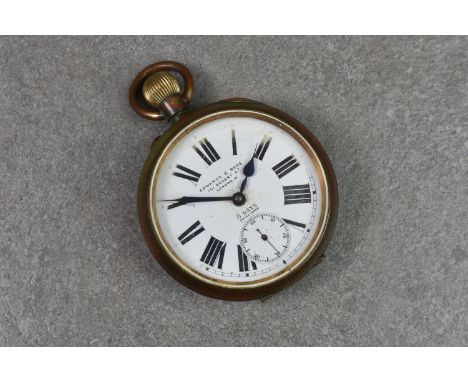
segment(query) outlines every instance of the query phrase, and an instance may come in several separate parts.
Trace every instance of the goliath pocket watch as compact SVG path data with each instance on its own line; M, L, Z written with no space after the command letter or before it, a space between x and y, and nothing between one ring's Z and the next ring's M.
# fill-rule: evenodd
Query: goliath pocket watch
M152 254L168 273L181 283L195 291L211 297L228 300L246 300L263 298L289 285L321 261L335 225L338 206L338 193L336 180L330 159L315 136L299 122L285 113L267 105L244 98L227 99L193 110L188 105L192 98L194 82L190 71L180 63L166 61L151 65L142 70L132 82L129 93L130 104L139 115L152 120L166 119L172 124L162 135L154 140L140 178L138 193L138 210L141 229ZM180 75L183 80L183 91L178 79L174 74Z

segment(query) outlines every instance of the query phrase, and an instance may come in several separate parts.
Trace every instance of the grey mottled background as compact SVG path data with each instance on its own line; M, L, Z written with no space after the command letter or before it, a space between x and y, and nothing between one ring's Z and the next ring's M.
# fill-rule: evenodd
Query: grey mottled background
M0 45L0 345L452 345L468 345L467 173L468 103L468 37L228 37L135 37L0 38ZM154 136L165 129L165 124L146 121L134 114L127 102L127 89L133 77L144 65L167 59L182 61L193 71L197 86L194 105L201 105L228 97L248 97L276 106L297 117L317 135L333 160L339 183L341 207L337 229L325 261L294 286L265 302L224 302L203 297L175 283L149 254L139 230L135 202L138 176Z

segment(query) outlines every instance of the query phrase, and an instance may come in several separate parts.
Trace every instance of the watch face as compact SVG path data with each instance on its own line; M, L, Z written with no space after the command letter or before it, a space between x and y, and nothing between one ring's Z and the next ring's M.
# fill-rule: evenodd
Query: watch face
M223 112L193 122L178 132L164 148L151 175L149 194L149 203L152 227L164 251L185 271L203 281L222 286L245 288L275 281L297 268L311 255L323 231L328 211L328 192L321 163L312 148L302 136L287 124L267 115L254 112L237 113Z

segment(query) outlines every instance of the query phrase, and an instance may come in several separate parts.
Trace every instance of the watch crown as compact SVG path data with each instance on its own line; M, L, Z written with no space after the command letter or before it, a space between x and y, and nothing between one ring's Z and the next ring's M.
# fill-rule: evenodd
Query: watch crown
M149 76L145 81L143 85L142 91L145 101L154 107L158 107L168 97L172 95L181 94L180 86L177 80L174 76L167 72L161 71L162 72L157 72Z

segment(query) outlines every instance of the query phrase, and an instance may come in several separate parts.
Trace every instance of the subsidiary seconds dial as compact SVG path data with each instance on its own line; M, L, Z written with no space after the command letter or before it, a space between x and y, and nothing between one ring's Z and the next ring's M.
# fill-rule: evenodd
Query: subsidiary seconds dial
M247 256L254 262L264 262L268 263L280 260L287 252L289 248L291 238L289 229L286 223L279 217L273 214L267 213L261 213L253 216L245 222L241 229L240 240L242 249Z

